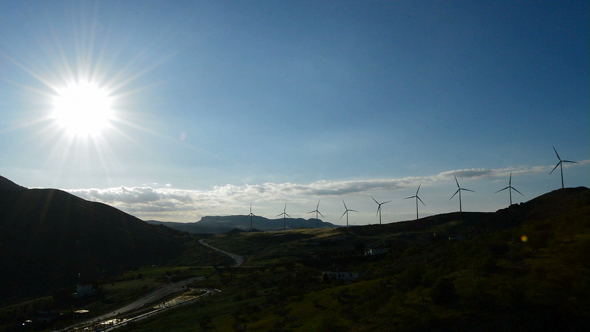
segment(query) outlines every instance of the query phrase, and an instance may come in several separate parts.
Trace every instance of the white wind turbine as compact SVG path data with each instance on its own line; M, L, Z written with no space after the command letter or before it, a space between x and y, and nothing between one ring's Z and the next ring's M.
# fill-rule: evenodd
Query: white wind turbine
M378 203L377 214L379 217L380 224L382 224L381 215L381 206L384 204L391 202L392 201L388 201L380 203L373 197L371 195L371 197L375 202L377 205Z
M416 202L416 220L420 219L419 218L419 211L418 206L419 208L418 201L419 201L425 206L426 206L425 204L418 195L421 185L422 184L420 184L417 190L415 195L406 198L404 199L408 199L415 198Z
M284 210L284 212L280 214L277 215L277 217L279 216L283 216L283 227L285 231L286 229L286 217L292 218L286 213L286 207L287 203L285 203Z
M458 189L457 190L450 199L450 200L458 193L459 193L460 211L461 213L462 211L462 206L461 191L468 191L473 192L475 191L463 188L460 187L457 179L455 175L454 175Z
M349 224L348 216L348 212L359 212L356 210L348 209L343 199L344 208L345 206L345 211L341 217L340 220L345 214L347 217L347 228Z
M504 190L508 189L510 198L510 205L512 205L512 199L511 190L514 190L520 194L524 196L524 195L515 188L511 186L511 185L512 171L510 174L509 182L509 186L506 187L495 192L497 193Z
M316 213L316 228L319 228L319 219L318 214L325 218L321 212L319 211L319 207L320 201L319 199L315 210L308 212L309 213Z
M561 173L561 177L562 189L564 188L563 169L563 164L564 162L569 163L576 163L575 161L563 160L561 159L554 146L553 147L553 148L557 157L559 160L559 162L558 163L550 173L551 175L559 165Z
M248 217L250 217L250 231L251 233L253 228L252 225L252 218L257 216L252 213L252 207L251 205L253 204L250 204L250 213L243 218L244 219Z

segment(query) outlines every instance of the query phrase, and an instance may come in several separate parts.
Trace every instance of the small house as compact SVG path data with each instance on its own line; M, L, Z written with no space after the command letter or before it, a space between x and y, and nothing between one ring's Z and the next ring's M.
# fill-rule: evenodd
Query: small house
M77 287L76 291L73 295L74 297L79 298L87 296L94 295L96 292L92 285L88 285L78 284Z

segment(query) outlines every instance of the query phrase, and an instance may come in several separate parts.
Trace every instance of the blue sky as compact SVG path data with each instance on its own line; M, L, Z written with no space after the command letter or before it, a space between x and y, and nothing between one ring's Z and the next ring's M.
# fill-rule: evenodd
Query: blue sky
M342 224L343 200L359 213L349 215L352 224L376 223L376 205L370 197L391 202L383 206L383 222L415 219L414 201L402 199L413 195L420 184L421 216L458 211L455 180L476 193L463 193L463 208L468 211L494 211L508 205L508 192L493 194L508 185L509 173L513 172L513 186L526 196L512 196L517 203L561 187L559 172L548 175L558 161L552 145L563 159L579 161L563 169L566 187L590 185L589 5L587 1L318 1L36 1L16 2L0 1L0 152L0 174L23 186L61 188L87 199L105 202L145 219L193 222L205 215L247 214L250 203L255 214L270 217L282 212L285 202L292 217L310 217L319 199L325 221ZM52 100L62 86L89 78L112 95L114 116L96 136L71 136L51 118Z

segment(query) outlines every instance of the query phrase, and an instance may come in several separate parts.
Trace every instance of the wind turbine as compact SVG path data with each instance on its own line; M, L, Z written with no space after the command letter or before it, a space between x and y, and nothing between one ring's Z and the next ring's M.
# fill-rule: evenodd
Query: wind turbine
M421 186L421 184L420 184L417 190L415 195L406 198L404 199L408 199L415 198L416 202L416 220L420 219L419 218L418 209L418 201L419 201L425 206L426 206L425 204L418 195L419 190Z
M286 230L286 217L292 218L286 213L286 207L287 203L285 203L284 212L280 214L277 215L277 217L282 215L283 217L284 230Z
M461 191L468 191L473 192L475 191L463 188L460 187L457 179L455 175L454 175L458 189L453 195L450 199L450 200L458 193L459 193L460 211L461 213L462 211L462 206Z
M319 221L318 214L325 218L325 216L323 216L319 210L319 207L320 201L319 199L315 210L308 212L309 213L316 213L316 228L319 228Z
M553 173L558 166L560 167L561 175L562 189L564 188L563 171L563 163L565 162L572 163L576 163L575 161L563 160L561 159L554 146L553 147L553 148L557 157L559 160L559 162L558 163L550 173L550 174Z
M380 203L373 197L371 195L371 198L376 202L374 203L378 204L377 215L378 213L379 217L380 224L382 224L381 219L381 205L391 202L392 201L388 201Z
M252 213L251 204L250 205L250 213L243 218L244 219L248 217L250 217L250 232L252 232L252 218L256 216Z
M345 211L341 217L340 220L345 214L347 217L347 228L349 224L348 221L348 212L352 211L353 212L359 212L356 210L348 209L343 199L344 208L345 206Z
M496 193L497 193L504 190L508 189L509 191L510 201L510 205L512 205L512 199L511 190L514 190L520 194L524 196L524 195L515 188L511 186L512 171L510 174L509 182L509 186L506 187L497 191Z

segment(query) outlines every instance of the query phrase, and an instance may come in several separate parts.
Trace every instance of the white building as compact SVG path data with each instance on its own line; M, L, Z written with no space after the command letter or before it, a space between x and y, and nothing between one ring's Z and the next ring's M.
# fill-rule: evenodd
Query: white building
M78 284L77 286L76 293L73 294L74 297L79 298L87 296L94 295L96 291L93 287L92 285L84 285Z

